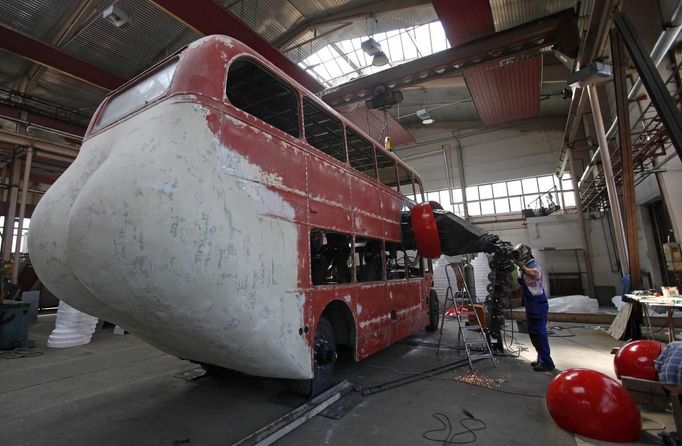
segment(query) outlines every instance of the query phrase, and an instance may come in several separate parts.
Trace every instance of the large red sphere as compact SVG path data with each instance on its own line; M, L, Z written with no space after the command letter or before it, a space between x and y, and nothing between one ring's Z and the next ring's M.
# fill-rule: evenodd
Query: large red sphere
M622 385L608 376L596 371L584 369L569 369L556 376L550 383L547 390L547 406L552 417L561 428L580 435L598 440L614 442L633 442L638 439L641 428L641 418L640 413L633 399Z
M617 377L626 376L642 379L653 380L657 380L657 373L655 369L654 361L661 353L663 348L663 344L657 341L649 340L636 340L628 343L619 349L614 359L614 368Z

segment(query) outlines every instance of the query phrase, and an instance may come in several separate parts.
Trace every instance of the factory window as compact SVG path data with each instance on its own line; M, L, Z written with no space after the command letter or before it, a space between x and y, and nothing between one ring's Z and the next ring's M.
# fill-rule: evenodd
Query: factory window
M467 211L470 216L479 216L518 213L525 209L545 209L570 208L575 207L575 198L570 173L566 171L561 178L551 175L541 176L466 187ZM464 202L461 188L451 189L427 192L427 201L438 201L444 208L462 217L464 216Z
M364 174L373 178L377 178L374 158L374 150L371 144L363 138L358 135L353 131L347 128L346 131L346 135L348 150L348 155L351 167Z
M272 74L268 70L249 58L242 58L233 62L230 66L227 84L227 95L229 100L233 105L283 131L298 138L300 134L299 125L299 98L297 92L283 81Z
M352 283L352 273L353 267L351 253L351 238L349 235L317 229L312 229L310 236L311 262L311 277L314 285L337 284Z
M395 161L389 156L380 150L376 150L377 164L378 171L379 175L379 180L384 184L392 188L397 191L397 178Z
M356 275L358 282L364 282L381 281L384 277L384 273L382 251L382 244L381 240L368 238L355 238L355 253L354 257L356 269Z
M304 119L305 137L308 143L314 147L344 163L346 162L346 153L344 144L343 127L339 121L306 98L304 98L303 103Z

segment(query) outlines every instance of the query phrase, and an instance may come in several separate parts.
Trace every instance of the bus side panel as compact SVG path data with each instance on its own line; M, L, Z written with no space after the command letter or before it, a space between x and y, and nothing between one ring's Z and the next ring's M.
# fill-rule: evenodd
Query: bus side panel
M374 283L361 284L356 288L355 311L358 326L357 337L357 357L359 360L365 358L378 351L390 345L389 328L390 313L387 309L387 286L385 282L376 282Z
M382 192L381 200L382 204L382 214L385 218L383 229L383 237L392 240L398 240L402 239L400 225L400 212L402 204L402 199L386 192Z
M355 233L378 238L383 238L383 225L381 201L381 192L379 188L361 179L355 178L351 182L351 190L353 218L353 228Z
M308 190L310 226L315 227L321 227L347 233L352 233L351 215L349 211L350 175L343 170L313 155L307 155Z
M236 109L232 111L233 107L226 105L229 113L224 115L225 123L219 130L219 135L221 142L244 157L251 163L257 166L268 175L254 179L267 185L272 185L306 194L306 153L288 142L273 136L268 131L268 126L255 118ZM240 114L245 116L244 122L233 116L239 116ZM239 172L232 173L239 176ZM250 121L254 121L252 126ZM263 129L256 126L260 125Z
M390 325L390 342L394 343L424 328L428 323L422 303L422 288L420 279L413 279L407 281L403 280L389 281L388 286L388 293L389 311L396 311L396 321Z

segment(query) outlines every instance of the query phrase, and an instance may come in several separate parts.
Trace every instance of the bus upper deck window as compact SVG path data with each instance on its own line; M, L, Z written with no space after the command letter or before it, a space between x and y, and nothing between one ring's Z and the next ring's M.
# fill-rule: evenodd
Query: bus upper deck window
M300 136L299 123L299 105L298 96L295 90L253 60L246 58L239 58L230 65L227 82L227 96L230 102L236 107L297 138Z
M377 164L379 175L379 180L384 184L388 186L397 191L398 189L397 185L397 181L396 166L394 160L386 154L379 150L376 151L377 160Z
M155 100L163 95L167 91L177 67L178 59L175 58L164 66L153 73L135 83L113 97L108 102L95 128L96 129L106 126L118 119L123 117Z
M358 135L353 131L347 128L346 133L349 160L352 167L358 171L373 178L377 178L375 167L373 148L372 144L367 141Z
M305 136L308 143L314 147L344 163L346 162L346 154L343 137L343 128L340 122L305 97L303 101Z

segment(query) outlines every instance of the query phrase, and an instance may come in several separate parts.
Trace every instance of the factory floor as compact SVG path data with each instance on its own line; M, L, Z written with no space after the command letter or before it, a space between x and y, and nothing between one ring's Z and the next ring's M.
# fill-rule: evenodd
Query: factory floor
M291 410L298 402L282 382L238 376L205 377L189 381L178 375L197 366L163 353L130 335L115 335L110 328L98 331L89 345L67 349L46 349L46 340L54 324L54 315L41 317L30 333L41 356L0 360L0 443L10 445L229 445ZM549 382L559 371L574 367L592 368L613 376L611 348L621 344L596 327L564 324L549 341L558 370L551 373L534 372L528 364L534 358L527 335L515 333L510 350L521 349L520 356L499 357L496 368L488 360L475 363L480 375L466 383L452 379L456 377L472 378L467 368L458 369L364 398L341 419L335 420L319 415L280 440L277 445L442 445L446 438L453 442L489 445L561 445L610 444L574 436L556 426L547 410L544 395ZM378 384L462 357L457 349L443 349L439 357L432 345L439 339L437 335L424 333L397 344L357 364L341 360L336 378L350 380L363 386ZM672 415L664 411L643 411L645 430L636 444L663 444L655 436L663 426L674 431ZM445 342L454 346L456 321L446 323ZM467 419L464 410L480 421Z

